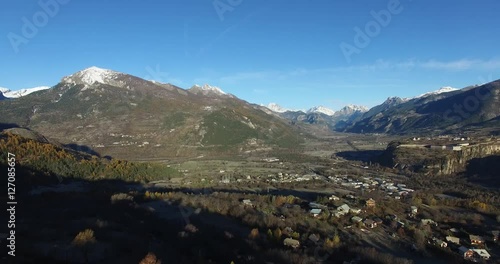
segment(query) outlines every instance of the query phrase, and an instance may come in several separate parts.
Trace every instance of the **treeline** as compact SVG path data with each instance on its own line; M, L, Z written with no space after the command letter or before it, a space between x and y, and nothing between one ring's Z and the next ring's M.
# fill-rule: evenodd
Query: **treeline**
M145 182L153 180L169 178L178 175L178 171L159 164L137 163L115 159L109 160L95 156L70 151L52 144L40 142L9 133L4 133L0 135L0 164L6 164L8 153L14 154L16 158L16 165L26 167L38 172L51 176L57 175L57 177L68 178L92 180L105 179L118 179L126 181Z
M425 192L416 191L415 198L419 198L420 203L424 203L432 206L437 205L443 205L452 207L467 208L481 213L492 214L500 214L500 191L490 188L485 188L481 186L469 183L465 179L457 177L437 177L439 178L424 176L414 176L410 178L411 185L416 187L416 188L425 190ZM447 194L453 197L450 198L440 198L435 195L437 194Z

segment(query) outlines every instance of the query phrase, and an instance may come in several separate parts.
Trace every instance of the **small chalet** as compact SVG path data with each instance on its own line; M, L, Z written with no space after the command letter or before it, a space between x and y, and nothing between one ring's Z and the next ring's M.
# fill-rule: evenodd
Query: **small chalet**
M284 245L285 246L290 247L295 249L299 247L300 247L300 241L290 238L286 238L283 243Z
M322 210L320 209L312 209L311 208L310 213L313 217L317 217L321 214Z
M487 250L483 249L473 249L471 250L475 252L474 253L482 259L487 260L489 260L491 256Z
M436 238L433 238L433 241L434 245L435 245L439 247L445 248L449 245L446 242Z
M341 211L335 211L331 214L335 217L338 218L340 218L346 214L345 212Z
M373 219L377 225L382 225L383 224L383 220L382 219L377 217L378 218L375 218Z
M460 239L457 237L451 236L447 236L446 239L447 242L453 243L459 245L460 245Z
M372 229L376 227L377 227L377 223L374 221L370 219L366 219L364 222L364 225L369 228L373 228Z
M474 255L474 251L463 246L461 246L458 250L461 255L462 255L464 259L471 259Z
M251 206L252 207L253 206L252 201L248 199L243 199L245 200L242 200L243 205L246 206Z
M377 205L376 204L375 200L374 200L371 198L367 200L366 203L366 207L373 208Z
M354 208L350 208L350 213L355 214L360 214L362 210L360 209Z
M484 238L483 238L480 236L475 235L471 235L469 236L471 245L483 245L485 242Z
M363 219L361 217L355 216L351 218L351 221L354 223L358 223L363 221Z
M433 225L437 226L437 224L434 220L430 219L422 219L421 222L422 225Z
M340 199L340 198L334 195L333 194L330 198L329 196L329 200L334 201L339 201Z
M492 233L492 239L494 242L498 242L499 237L500 235L500 231L497 230L495 231L490 232Z
M337 211L341 211L347 213L345 214L349 213L350 209L350 207L346 204L344 204L340 206L337 208Z

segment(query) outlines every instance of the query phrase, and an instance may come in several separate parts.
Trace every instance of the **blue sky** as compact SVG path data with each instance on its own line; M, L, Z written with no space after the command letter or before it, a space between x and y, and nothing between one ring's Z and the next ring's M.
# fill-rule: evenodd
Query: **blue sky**
M6 1L0 11L0 86L15 89L45 85L54 86L62 77L91 66L111 69L188 88L195 84L209 83L250 102L267 104L273 102L289 108L305 109L317 105L338 109L347 104L374 106L390 96L410 97L446 86L461 88L471 84L500 79L499 18L500 1L494 0L473 1L389 0L315 0L145 0L114 1L110 0L43 0L39 1ZM33 24L35 33L26 30L26 21ZM44 9L40 3L52 3L52 9ZM364 33L366 38L356 42L355 37ZM350 55L346 56L345 47L349 47Z

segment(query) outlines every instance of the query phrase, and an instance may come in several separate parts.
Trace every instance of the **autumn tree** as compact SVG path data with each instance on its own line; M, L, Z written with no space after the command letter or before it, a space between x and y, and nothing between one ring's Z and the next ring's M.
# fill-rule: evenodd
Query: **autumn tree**
M276 228L273 233L274 239L279 242L280 241L282 236L282 232L280 228Z
M249 235L249 238L252 239L256 239L260 236L259 231L257 228L253 228L255 229L252 229Z
M94 236L94 231L90 229L87 229L83 231L78 233L72 242L72 245L81 248L82 251L84 255L85 261L87 263L89 262L88 257L90 249L93 247L96 242L96 240Z
M273 236L273 233L271 229L268 229L267 234L267 236L268 240L272 240Z
M139 264L161 264L161 261L157 259L157 258L154 253L149 252L142 260L141 260Z

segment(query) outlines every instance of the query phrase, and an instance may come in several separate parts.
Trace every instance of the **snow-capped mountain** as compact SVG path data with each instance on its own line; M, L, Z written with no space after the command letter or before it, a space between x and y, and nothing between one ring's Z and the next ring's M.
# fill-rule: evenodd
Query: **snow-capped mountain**
M283 113L288 111L292 111L289 109L287 109L275 103L269 103L266 107L270 110L277 113Z
M346 106L339 111L341 112L366 112L370 109L368 107L356 105L348 105Z
M7 98L19 98L35 92L45 90L51 88L48 86L41 86L37 87L24 89L21 89L13 91L9 89L5 88L0 88L0 92Z
M308 110L307 109L307 113L319 113L324 114L329 116L333 116L335 113L335 111L330 109L323 106L316 106L318 107L314 107Z
M368 111L369 110L367 107L355 105L348 105L343 108L335 113L334 116L337 117L350 117L355 114L359 115L364 113Z
M409 98L402 98L395 96L393 97L388 97L385 102L381 105L389 106L390 107L404 103L410 100Z
M119 76L124 74L111 70L99 68L94 66L83 70L69 76L64 77L61 82L65 83L76 84L82 84L86 87L94 84L95 83L109 84L121 87L120 82L116 80Z
M422 94L416 97L415 98L415 99L420 98L429 97L427 96L435 95L452 92L455 91L460 90L452 87L446 86L444 87L443 87L438 90Z
M194 85L194 86L187 90L190 92L194 94L202 95L214 98L221 97L219 96L225 97L229 97L234 98L234 96L225 92L220 88L218 87L205 84L201 86L197 84Z
M205 92L211 92L222 95L226 95L226 94L223 90L218 87L205 84L202 86L195 84L193 87Z

